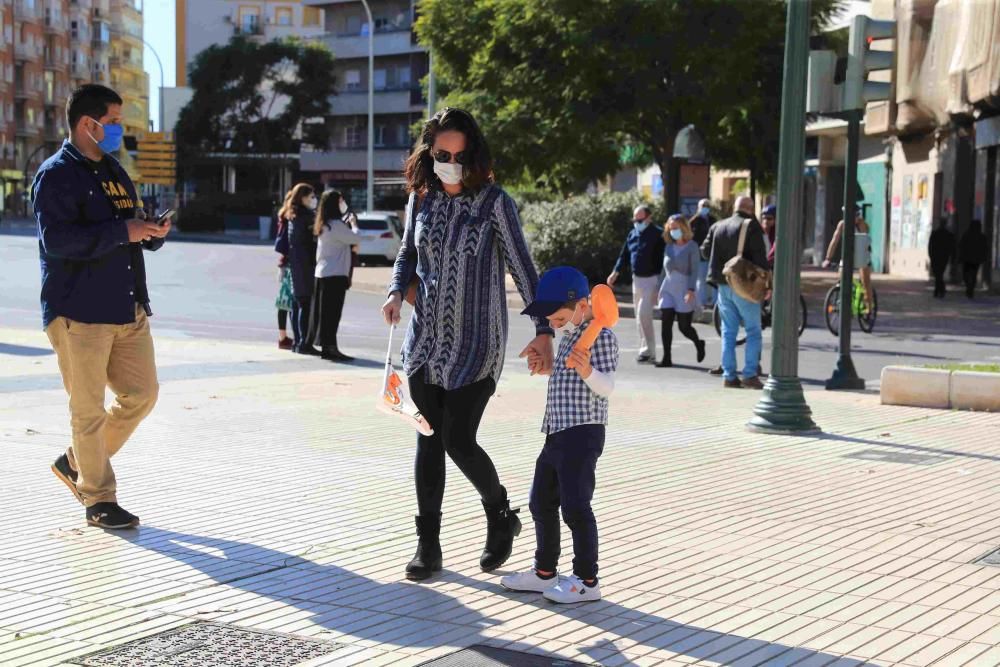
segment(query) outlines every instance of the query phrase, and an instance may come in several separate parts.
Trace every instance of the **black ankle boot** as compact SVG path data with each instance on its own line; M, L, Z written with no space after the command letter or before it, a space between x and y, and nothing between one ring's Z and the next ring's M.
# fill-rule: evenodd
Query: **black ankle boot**
M695 344L697 356L697 362L700 363L704 360L706 352L706 346L704 341L699 339L695 341Z
M656 367L661 368L673 367L671 356L665 354L661 360L656 363Z
M494 506L489 506L483 503L487 518L487 534L486 543L480 559L480 564L482 572L491 572L505 563L510 557L514 538L520 534L522 525L517 515L519 508L511 510L504 488L502 503Z
M426 579L442 569L442 555L439 538L441 519L441 513L429 516L415 516L415 522L419 539L415 555L405 568L406 579L417 581Z

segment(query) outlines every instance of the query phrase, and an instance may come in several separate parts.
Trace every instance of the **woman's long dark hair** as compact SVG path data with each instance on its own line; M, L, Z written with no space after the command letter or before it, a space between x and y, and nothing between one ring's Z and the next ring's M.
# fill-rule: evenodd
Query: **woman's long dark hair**
M303 202L305 198L314 193L313 187L304 183L299 183L294 186L286 195L282 206L279 212L279 217L290 221L296 216L300 209L305 209Z
M339 220L343 217L340 212L340 200L345 199L340 191L334 190L327 190L321 195L317 209L313 230L314 236L320 236L324 226L329 220Z
M433 170L434 164L432 153L435 138L440 131L456 131L465 135L467 161L463 169L462 185L468 190L475 192L493 181L493 167L491 153L484 137L477 123L469 113L461 109L446 107L426 122L421 132L420 137L405 165L404 172L407 183L407 190L421 195L440 183Z

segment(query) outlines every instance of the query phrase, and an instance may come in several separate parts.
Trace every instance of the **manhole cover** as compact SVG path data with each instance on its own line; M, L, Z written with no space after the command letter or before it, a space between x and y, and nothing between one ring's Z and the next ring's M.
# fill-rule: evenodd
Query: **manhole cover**
M565 667L588 664L565 659L480 645L475 645L452 654L423 663L418 667Z
M277 633L248 629L218 623L200 622L164 632L75 659L70 663L93 667L293 667L305 661L330 654L339 649L342 645Z
M997 548L975 561L975 564L985 565L1000 566L1000 548Z

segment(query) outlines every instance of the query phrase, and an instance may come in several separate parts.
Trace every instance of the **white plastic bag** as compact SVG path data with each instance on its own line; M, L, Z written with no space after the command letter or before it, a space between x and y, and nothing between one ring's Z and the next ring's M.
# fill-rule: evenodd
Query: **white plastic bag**
M397 416L401 418L420 433L427 436L433 435L434 431L429 423L412 402L407 395L405 385L393 366L392 361L392 343L396 325L392 325L390 329L389 342L383 382L380 394L377 399L376 408L384 413Z

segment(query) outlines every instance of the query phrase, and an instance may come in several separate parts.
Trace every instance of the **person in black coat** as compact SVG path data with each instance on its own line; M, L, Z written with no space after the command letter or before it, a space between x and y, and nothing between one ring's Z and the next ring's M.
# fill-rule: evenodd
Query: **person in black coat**
M947 227L947 222L946 218L941 218L938 225L932 232L930 236L928 250L931 268L935 281L934 298L944 298L946 291L945 280L944 276L948 265L954 253L955 247L955 236Z
M969 227L961 239L959 247L959 259L962 263L963 269L963 277L966 288L966 296L971 299L974 295L979 267L983 263L987 260L986 236L981 232L981 220L972 220Z
M296 184L287 194L278 216L288 225L288 261L290 265L294 300L291 316L294 339L293 349L297 353L316 356L320 354L307 339L309 331L309 321L314 284L317 244L313 231L313 225L318 201L314 189L307 184Z

